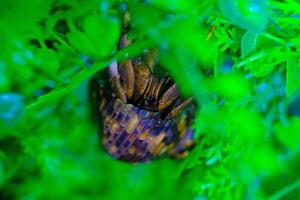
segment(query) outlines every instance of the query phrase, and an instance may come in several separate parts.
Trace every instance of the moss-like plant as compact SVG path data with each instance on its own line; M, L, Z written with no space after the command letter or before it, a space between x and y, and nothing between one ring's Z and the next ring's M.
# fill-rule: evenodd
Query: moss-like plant
M300 3L296 0L219 0L146 0L92 0L88 1L72 0L1 0L0 7L0 199L200 199L300 199L300 152L300 98L300 59ZM97 135L98 127L90 97L89 81L98 71L103 70L113 61L127 59L140 54L143 50L155 46L160 50L158 61L179 85L184 95L192 95L199 105L194 125L197 144L186 159L178 161L165 158L146 164L127 164L113 159L101 149ZM117 51L117 45L122 29L122 17L126 9L130 14L131 27L128 36L135 41L132 45Z

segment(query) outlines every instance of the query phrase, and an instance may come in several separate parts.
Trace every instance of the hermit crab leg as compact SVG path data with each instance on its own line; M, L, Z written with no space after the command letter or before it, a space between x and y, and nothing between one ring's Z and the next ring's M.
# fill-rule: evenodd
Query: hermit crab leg
M142 62L136 61L138 62L133 64L133 65L135 81L134 84L134 89L133 100L136 101L137 101L144 95L147 88L150 80L151 78L151 72L150 72L148 67L144 66Z
M121 80L123 81L123 85L125 90L127 94L127 98L129 99L132 97L134 89L134 72L131 60L128 60L121 62L119 67L118 69L120 73ZM123 48L131 44L131 39L130 41L127 37L127 34L123 34L120 39L119 46L119 48Z
M132 97L134 90L134 83L135 79L134 75L134 71L133 69L131 60L128 60L121 63L119 68L121 80L123 81L123 85L125 89L127 96L128 100L129 99Z
M109 71L110 79L111 79L114 90L117 96L122 102L127 103L127 98L124 90L121 84L120 79L119 73L118 70L118 64L115 60L113 63L109 65Z
M159 95L163 85L164 82L165 84L165 79L161 79L159 83L158 84L157 89L156 87L155 99L158 99L159 97Z
M185 107L191 103L192 99L193 98L189 98L187 99L179 105L172 109L173 110L169 113L167 115L165 118L166 119L170 119L178 115L184 108Z
M173 101L177 99L180 95L178 87L177 88L176 84L174 84L169 88L168 88L166 92L163 95L159 101L158 110L159 111L160 111L166 108L171 104L172 104Z

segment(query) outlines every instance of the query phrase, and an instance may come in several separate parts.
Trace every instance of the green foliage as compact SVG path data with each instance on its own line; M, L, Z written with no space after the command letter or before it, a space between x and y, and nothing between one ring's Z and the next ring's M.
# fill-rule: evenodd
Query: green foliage
M223 14L233 22L233 23L246 30L256 32L261 32L267 27L268 23L268 0L262 0L258 1L254 0L231 0L233 1L225 0L220 0L220 8Z
M231 1L225 0L188 1L182 0L163 1L153 0L143 1L133 0L127 1L105 0L79 1L60 0L56 1L46 0L13 1L1 0L0 6L0 199L208 199L300 199L299 171L300 165L300 104L299 59L300 51L299 28L300 3L295 0L275 1L235 0ZM145 164L127 164L113 159L104 152L97 137L98 125L91 97L90 84L91 77L114 61L133 57L154 46L159 48L158 61L179 85L183 94L193 96L198 104L194 127L197 144L188 157L180 161L164 158ZM127 8L130 13L131 28L128 35L135 43L121 50L116 49L121 32L122 16Z
M288 124L280 124L282 123L275 124L276 135L278 139L279 142L283 145L291 149L292 150L297 150L298 146L298 145L300 142L300 134L299 129L300 131L300 119L298 118L293 118L295 117L291 118Z
M120 32L120 22L116 19L110 18L106 16L90 15L83 20L82 25L83 32L76 30L70 30L72 31L66 35L69 41L77 50L86 55L90 57L95 59L99 59L104 58L112 53L117 44ZM106 27L104 32L103 27Z
M298 90L299 92L300 86L300 81L299 83L298 75L300 74L300 70L299 61L296 59L291 59L287 61L286 77L287 85L286 89L287 91L287 95L292 95L293 93L297 93Z
M242 55L241 57L243 58L253 50L254 50L256 45L257 33L249 31L247 31L243 36L241 40L241 49Z

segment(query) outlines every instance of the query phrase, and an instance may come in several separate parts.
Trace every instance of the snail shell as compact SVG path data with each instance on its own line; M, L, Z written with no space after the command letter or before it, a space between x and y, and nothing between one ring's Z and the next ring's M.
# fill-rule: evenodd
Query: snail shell
M177 132L177 127L174 120L165 120L161 119L160 113L141 109L130 104L126 104L117 98L113 97L107 104L102 101L102 107L99 109L102 111L103 129L102 143L105 148L111 155L117 159L129 162L145 162L162 155L175 146L175 143L179 141L179 134L173 134Z

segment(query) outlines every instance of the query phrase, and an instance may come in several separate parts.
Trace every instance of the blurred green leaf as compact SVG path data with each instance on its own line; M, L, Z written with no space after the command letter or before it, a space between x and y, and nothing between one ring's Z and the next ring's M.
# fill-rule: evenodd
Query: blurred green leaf
M223 52L229 49L229 48L234 51L235 51L240 48L239 42L239 38L238 34L237 29L236 27L232 27L229 21L222 21L216 20L213 24L217 27L225 27L223 28L215 29L214 34L214 35L217 39L216 43L218 47L219 47L221 52Z
M189 0L191 1L179 0L160 1L158 0L149 0L148 2L151 4L161 8L165 10L176 12L186 12L190 13L191 12L195 12L200 8L206 9L204 8L206 7L211 7L216 2L213 0L205 1Z
M194 8L194 2L192 1L177 0L165 1L153 0L148 1L152 4L160 7L166 9L173 11L189 11Z
M7 78L6 68L6 64L2 61L0 59L0 92L4 92L7 91L9 86L9 82Z
M230 117L232 121L232 122L231 126L234 132L240 133L238 140L240 140L244 143L248 143L249 142L253 144L259 144L264 142L264 136L266 132L266 129L263 122L262 116L255 112L251 111L247 109L238 109L233 112Z
M4 167L2 162L2 158L0 156L0 188L1 188L5 180L5 176Z
M252 51L255 49L256 45L257 33L249 31L247 31L243 36L241 40L241 44L242 58L243 58L247 55Z
M84 54L89 55L94 55L96 50L95 49L92 42L89 39L83 32L79 31L74 31L70 33L68 33L67 37L70 43L77 49Z
M239 68L239 67L243 66L251 72L253 76L258 77L262 77L267 75L271 73L274 68L278 65L286 61L291 58L290 54L280 47L272 47L274 48L260 50L259 52L256 52L256 54L252 54L245 58L234 66Z
M253 170L255 174L261 175L266 174L273 174L279 170L280 168L280 163L277 156L276 152L274 152L272 148L267 144L263 145L255 146L251 148L245 153L243 158L245 163L246 164Z
M39 97L36 101L26 106L26 109L30 109L36 106L42 105L43 103L50 102L59 98L69 93L73 90L84 80L90 77L95 73L100 70L101 70L107 66L109 64L105 62L102 63L100 62L97 63L95 63L91 69L85 69L81 71L75 76L72 79L68 85L64 86L61 87L54 90L49 93Z
M291 59L287 61L286 78L286 92L288 96L290 96L294 94L298 91L299 91L300 87L300 83L299 79L300 69L299 60L297 59Z
M268 10L267 11L268 0L263 0L259 1L253 0L220 0L220 8L223 14L228 18L235 24L246 30L254 32L261 32L267 27L268 23L268 18L267 14Z
M278 200L280 199L287 198L288 194L300 188L300 180L298 180L292 183L293 184L287 185L287 186L283 188L279 191L272 195L269 199L272 200Z
M87 33L88 37L91 41L96 47L95 50L98 51L98 56L100 57L104 57L110 54L114 50L115 50L119 39L120 31L120 23L118 19L114 17L105 16L97 15L93 15L86 18L83 23L83 28L86 33Z
M74 30L70 33L68 35L69 42L77 49L83 53L94 58L99 59L104 58L110 55L116 48L119 37L120 31L120 23L117 18L100 15L92 15L85 18L82 23L83 32L76 30Z
M55 51L51 49L42 49L38 52L37 56L41 59L41 67L48 73L52 76L55 76L59 67L59 61Z
M78 0L40 0L16 1L2 0L0 4L0 91L4 94L20 94L23 101L17 101L12 96L2 103L0 126L0 199L107 199L111 200L142 199L260 199L274 198L299 199L299 124L297 113L289 111L297 106L290 107L290 98L296 96L299 89L297 79L300 50L299 34L300 30L300 3L295 0L280 1L234 0L185 1L181 0L163 1L152 0L144 1L133 0L129 1L103 0L82 1ZM159 49L157 60L166 76L170 75L179 86L183 96L193 96L197 103L197 115L192 126L196 133L196 143L186 160L176 160L164 158L145 164L134 165L118 161L109 156L101 147L101 130L97 137L98 126L102 122L97 120L89 86L91 77L114 61L136 57L155 46ZM117 44L121 33L127 32L133 44L119 50ZM130 15L130 26L121 30L121 18L127 10ZM8 127L14 117L19 119ZM27 105L24 114L18 114Z
M248 95L249 97L250 92L249 88L249 84L248 80L244 78L241 74L223 74L213 79L215 80L211 80L210 85L209 83L211 89L215 92L216 92L222 96L227 98L230 100L238 100L243 98L247 98Z
M293 150L297 150L299 148L300 140L300 131L299 133L300 127L300 119L296 117L292 117L288 123L289 124L283 124L278 122L274 127L275 129L276 136L280 143L288 147Z
M0 121L6 122L5 123L6 125L11 126L15 124L20 118L24 108L24 98L21 94L15 93L3 93L1 94L0 95Z

